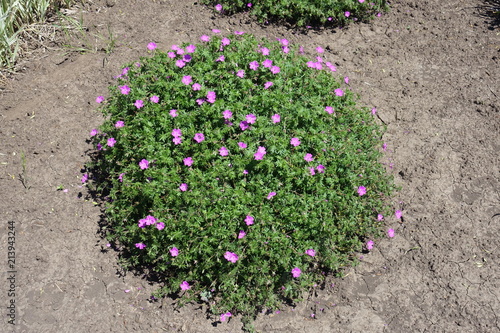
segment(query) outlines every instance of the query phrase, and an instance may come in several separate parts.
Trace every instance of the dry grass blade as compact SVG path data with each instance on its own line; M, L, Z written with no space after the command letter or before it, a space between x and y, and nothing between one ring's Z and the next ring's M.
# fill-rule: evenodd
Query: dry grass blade
M26 36L23 32L30 30L31 32L36 31L30 24L44 21L47 13L50 8L57 10L62 7L67 7L75 2L71 0L0 0L0 67L4 70L13 68L15 61L23 47L20 46L19 40Z

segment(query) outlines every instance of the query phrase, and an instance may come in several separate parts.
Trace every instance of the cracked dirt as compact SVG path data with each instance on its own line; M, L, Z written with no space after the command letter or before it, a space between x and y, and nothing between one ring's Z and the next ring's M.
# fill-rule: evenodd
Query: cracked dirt
M351 89L360 93L363 105L377 108L379 118L389 127L385 137L388 153L383 161L402 189L394 203L404 214L400 224L388 219L388 226L396 230L395 238L378 240L370 253L363 253L360 265L346 270L345 278L331 278L326 285L294 308L284 307L280 313L260 315L255 324L256 330L265 332L500 332L500 249L499 158L500 30L487 15L486 4L493 1L426 0L420 1L404 0L392 1L390 12L366 24L354 24L345 29L298 32L277 26L260 26L244 14L231 17L215 17L212 11L191 1L137 0L93 0L82 12L89 33L106 35L108 25L119 43L112 53L96 52L64 54L64 48L40 49L21 62L22 71L6 82L0 91L0 212L1 244L6 254L8 221L16 221L16 325L12 327L3 315L0 332L241 332L241 320L236 316L223 325L205 314L205 306L194 304L178 309L171 298L149 303L149 297L157 285L143 276L121 275L116 256L98 236L100 208L92 203L80 181L82 167L87 160L89 131L101 123L94 100L99 95L104 94L123 64L144 55L146 44L154 40L162 50L183 42L197 42L199 37L215 28L225 31L241 30L261 37L284 38L303 46L311 55L316 46L328 47L325 57L337 65L339 76L349 76ZM25 183L18 180L22 169L22 154L26 155ZM8 287L3 277L0 286L3 300ZM69 191L57 191L59 186Z

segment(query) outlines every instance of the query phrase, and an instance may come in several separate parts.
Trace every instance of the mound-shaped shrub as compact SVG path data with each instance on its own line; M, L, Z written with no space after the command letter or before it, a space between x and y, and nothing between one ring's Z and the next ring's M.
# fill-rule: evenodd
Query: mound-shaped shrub
M333 77L335 66L321 58L323 50L317 47L318 57L311 62L285 40L270 42L239 33L226 37L202 36L203 44L175 46L168 52L158 51L153 43L149 44L150 55L124 68L117 85L111 86L109 98L98 97L106 122L91 134L98 153L92 166L96 188L108 196L106 230L108 239L123 248L128 266L145 268L159 275L164 286L158 294L179 293L186 300L207 301L214 313L226 320L229 312L252 315L263 308L277 308L285 300L297 300L306 288L321 284L327 272L335 272L352 261L352 251L361 250L364 237L378 235L381 224L376 215L388 212L388 199L393 189L392 181L379 161L383 129L376 124L370 111L356 106L355 97L346 84Z
M372 17L376 14L386 11L388 8L386 0L318 0L314 1L310 0L256 0L252 1L246 0L203 0L202 3L211 6L217 11L224 14L232 14L244 11L248 11L261 22L265 22L269 20L279 20L302 26L310 25L317 26L342 26L353 20L358 21L364 21Z

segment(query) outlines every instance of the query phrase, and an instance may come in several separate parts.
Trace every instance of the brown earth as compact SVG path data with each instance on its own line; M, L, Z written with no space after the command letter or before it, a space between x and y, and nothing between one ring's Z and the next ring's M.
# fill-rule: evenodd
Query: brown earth
M241 319L235 316L227 323L217 323L218 318L208 317L203 306L195 304L176 309L171 298L149 303L149 297L157 285L142 276L120 275L116 253L108 250L98 234L101 210L88 197L86 188L80 185L81 170L87 158L89 131L103 120L96 110L95 97L106 93L121 65L145 54L147 44L154 40L162 50L184 42L198 42L199 36L217 28L225 32L240 30L259 36L286 38L305 47L312 54L316 46L329 47L325 58L337 64L339 74L350 77L350 87L361 94L363 105L377 108L380 119L387 124L388 168L402 188L395 205L405 213L402 221L388 220L388 226L396 230L395 238L378 240L372 253L365 254L360 265L347 270L345 278L332 280L331 284L294 308L284 307L281 312L259 316L254 326L260 332L500 332L500 209L499 156L500 32L482 0L401 0L391 2L392 11L367 24L355 24L335 31L310 29L306 34L277 26L260 26L243 14L232 17L215 17L212 11L191 1L113 0L88 1L82 13L88 36L99 34L106 39L110 28L118 42L116 47L109 55L99 49L108 45L100 38L88 39L93 52L63 54L69 49L59 47L41 48L19 64L21 72L7 81L0 91L0 213L3 274L0 285L2 317L0 332L241 332ZM15 221L15 273L8 273L8 221ZM10 299L16 300L16 326L7 323ZM7 296L13 284L16 296ZM69 191L56 191L60 185Z

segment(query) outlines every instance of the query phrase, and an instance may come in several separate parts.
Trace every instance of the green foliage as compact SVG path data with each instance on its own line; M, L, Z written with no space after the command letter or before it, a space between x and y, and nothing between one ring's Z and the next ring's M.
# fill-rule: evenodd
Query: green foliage
M366 20L372 17L376 13L386 11L388 7L385 0L257 0L253 1L249 0L203 0L202 3L212 6L222 5L222 13L229 14L244 11L249 11L261 22L265 22L269 20L282 20L302 26L311 25L315 26L319 25L342 26L353 20Z
M322 282L326 272L335 272L352 261L352 252L360 250L365 236L378 236L381 224L377 219L377 213L387 214L393 183L379 162L382 131L366 108L357 107L353 93L332 76L333 65L325 62L311 62L293 47L288 54L279 42L258 40L248 35L232 35L225 39L214 37L188 54L193 45L183 45L180 51L162 52L157 50L127 66L101 107L106 120L92 140L99 152L89 167L93 172L95 190L109 196L107 206L107 238L125 250L124 260L129 267L145 268L159 275L164 285L157 295L180 293L184 301L194 300L207 302L215 315L231 311L251 316L263 308L277 308L285 300L298 300L304 290ZM225 258L228 251L239 257L234 263ZM204 133L205 140L199 143L193 139L197 133ZM181 130L182 143L175 143L176 130ZM292 277L293 268L301 269L301 277ZM361 196L356 192L360 186L366 187L367 193ZM180 285L185 281L191 286L189 290L181 291ZM230 120L222 117L226 110L233 112ZM291 145L291 138L300 139L300 146ZM254 60L260 65L255 71L249 67ZM194 161L190 167L183 162L188 156ZM144 159L149 162L148 168L140 167ZM247 224L248 216L254 217L254 224ZM306 154L312 154L313 161L306 161ZM315 251L314 257L304 252L311 249ZM216 93L216 100L210 100L211 91ZM187 55L191 57L189 62L180 61ZM146 247L142 250L135 245L143 243ZM174 248L179 250L177 256L171 255ZM181 190L181 184L187 184L187 191ZM264 67L270 61L276 67Z

